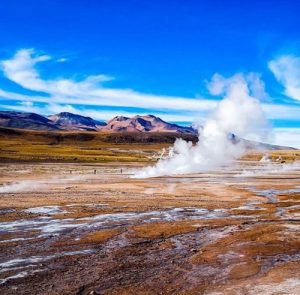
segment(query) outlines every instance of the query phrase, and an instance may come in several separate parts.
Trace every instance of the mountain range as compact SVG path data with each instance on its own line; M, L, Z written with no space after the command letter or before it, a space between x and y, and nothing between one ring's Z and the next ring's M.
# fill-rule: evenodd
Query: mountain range
M151 115L142 116L138 115L131 118L122 116L117 116L113 118L106 123L87 117L67 112L64 112L46 117L33 113L28 113L9 111L0 111L0 127L6 127L22 129L55 131L62 130L72 131L76 130L81 131L94 131L117 132L163 132L189 134L197 134L197 131L191 127L186 127L166 122L158 117Z
M10 111L0 111L0 128L2 127L2 132L9 134L8 130L14 131L10 128L42 131L53 131L53 133L61 131L77 131L81 136L85 138L89 135L80 133L93 131L108 134L106 140L112 142L118 143L139 142L151 143L158 142L166 142L170 143L174 142L176 138L180 137L195 143L198 141L198 131L192 127L186 127L166 122L158 117L151 115L138 115L133 117L117 116L106 122L95 120L91 118L67 112L63 112L45 117L35 113L30 113ZM228 135L233 142L243 141L246 147L250 149L264 149L268 150L287 149L293 149L288 147L274 145L251 141L236 137L233 133Z

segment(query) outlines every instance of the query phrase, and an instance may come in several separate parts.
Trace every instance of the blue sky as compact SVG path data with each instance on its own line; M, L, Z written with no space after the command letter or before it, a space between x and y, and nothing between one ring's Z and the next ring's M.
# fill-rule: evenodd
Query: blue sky
M62 111L69 111L91 116L98 119L107 120L115 115L156 114L168 121L190 123L203 120L221 98L210 93L207 84L217 72L226 78L241 72L257 89L257 96L261 101L267 116L274 128L272 142L300 146L300 31L299 20L300 2L287 0L243 1L134 1L130 0L124 1L34 0L20 1L0 1L1 16L0 21L0 107L4 110L34 111L46 115Z

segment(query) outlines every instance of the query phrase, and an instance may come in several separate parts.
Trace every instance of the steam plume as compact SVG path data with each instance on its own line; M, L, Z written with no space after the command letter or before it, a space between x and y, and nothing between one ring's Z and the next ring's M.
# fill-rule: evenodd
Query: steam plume
M155 166L149 167L136 171L135 178L141 178L190 173L194 173L206 171L228 164L239 157L244 153L245 149L242 141L238 141L235 136L254 139L260 139L266 135L267 123L256 93L263 93L263 84L258 77L253 74L247 75L238 74L226 79L220 75L216 74L208 85L208 88L211 94L224 96L213 112L208 118L204 125L198 127L199 137L198 143L194 145L181 139L175 141L170 158L159 160Z

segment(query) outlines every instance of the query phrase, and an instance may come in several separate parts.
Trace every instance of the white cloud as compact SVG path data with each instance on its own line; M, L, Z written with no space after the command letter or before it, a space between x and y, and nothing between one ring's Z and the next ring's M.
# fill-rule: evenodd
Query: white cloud
M265 112L268 119L278 119L299 120L300 116L300 106L293 105L273 104L266 104L266 103L261 105ZM164 115L164 118L170 117L175 118L170 121L187 122L192 122L196 120L203 121L203 117L207 116L207 113L214 109L217 101L213 100L211 105L205 107L203 111L193 108L186 110L183 106L180 111L180 115L171 115L172 111L174 112L176 109L174 110L170 108L168 112L168 115ZM24 101L28 101L38 103L45 103L49 104L49 100L52 100L48 97L26 95L5 91L0 89L0 99L7 100L12 100L20 102ZM87 100L69 99L57 99L50 103L50 105L54 105L61 106L61 109L65 110L66 105L73 106L77 105L96 106L101 106L106 105L101 103L101 101L97 102ZM106 119L107 116L103 116L109 111L95 111L96 117L94 118L102 119ZM152 108L155 110L150 110L152 114L159 113L160 108ZM49 114L49 112L45 112L50 108L44 108L40 110L41 115L42 113ZM117 115L126 114L120 111L110 112ZM6 108L15 109L14 106L5 105ZM76 109L74 106L74 110L80 113L84 110L80 109ZM134 115L136 113L125 112L128 114ZM31 111L26 109L22 109L25 111ZM100 113L102 117L98 117ZM127 105L130 106L135 106L133 105ZM35 110L38 112L38 109Z
M69 79L60 79L48 80L42 79L36 68L36 63L48 61L51 57L47 55L37 55L33 49L24 49L17 51L13 58L1 62L3 72L6 77L25 88L34 91L45 92L45 95L26 95L7 91L0 89L0 98L4 100L26 101L46 103L52 105L71 105L135 107L148 109L161 110L166 110L170 113L173 111L180 111L187 121L192 121L198 117L203 116L214 109L218 101L209 99L179 97L155 95L150 94L140 93L131 89L119 89L104 87L102 84L112 79L111 77L105 75L89 76L85 79L81 81L76 81ZM298 120L300 115L300 106L290 106L278 104L270 104L264 103L263 107L269 119L285 119ZM254 97L263 98L266 96L263 83L258 74L250 73L246 77L251 93ZM219 74L215 74L208 86L209 91L214 95L218 95L223 93L230 82ZM244 75L238 74L229 79L239 79ZM191 117L191 113L196 114Z
M107 121L116 116L120 115L130 117L138 115L134 112L115 110L99 110L84 108L76 108L71 105L51 103L44 106L38 106L31 102L21 102L20 104L14 105L2 105L2 109L3 108L10 110L26 112L31 112L40 114L49 115L58 113L63 112L69 112L82 115L83 116L88 116L93 118L99 120ZM166 113L167 114L154 111L150 113L159 117L166 121L171 122L193 122L195 117L199 116L199 113L179 114ZM139 115L148 115L150 112L139 112Z
M70 105L64 105L52 103L46 105L41 107L36 105L31 101L23 101L16 105L2 105L2 109L3 108L10 110L36 113L46 115L55 114L61 112L67 112L80 113L80 111Z
M269 62L269 68L272 72L277 80L282 84L284 88L284 93L289 97L300 101L300 57L289 55L283 55L278 58L273 60Z
M45 62L51 58L47 55L38 55L31 49L21 49L11 59L2 61L1 64L5 77L26 89L46 93L49 97L38 96L33 98L36 101L59 103L92 105L134 107L173 110L184 110L207 111L211 110L216 105L216 101L203 99L156 95L140 93L131 89L120 89L103 87L103 83L111 80L114 78L104 75L89 76L85 79L80 81L75 81L71 79L60 79L50 80L42 79L36 68L36 63ZM10 93L2 91L2 97L6 95L11 99L15 99L20 98L19 94Z
M23 106L29 108L34 106L32 105L34 105L32 101L22 101L20 104Z
M39 91L55 95L60 95L71 96L81 94L85 91L94 89L98 83L109 81L114 78L104 75L89 76L84 80L77 82L70 79L44 80L41 78L38 72L35 68L36 64L42 62L50 60L52 58L47 55L36 55L33 49L22 49L17 52L12 59L2 61L1 63L3 68L4 75L9 79L27 89L35 91Z
M291 120L298 121L300 117L300 105L294 105L274 104L263 104L262 107L265 112L268 119L287 120Z
M219 74L215 74L207 85L209 92L213 95L221 95L223 96L226 92L230 93L232 91L231 87L236 83L244 81L244 88L238 94L240 97L242 91L244 91L253 97L258 99L263 100L269 96L265 91L265 86L263 82L260 78L260 75L256 73L250 73L246 75L240 73L228 78L226 78ZM267 103L262 103L262 107L268 119L280 119L299 120L300 116L300 105L275 104Z
M241 82L243 79L247 84L244 90L250 95L260 100L265 99L263 98L269 97L265 91L265 87L264 83L261 79L260 74L251 72L246 75L241 73L236 74L228 78L226 78L218 73L214 74L211 80L207 83L207 87L209 91L212 95L223 95L230 90L230 88L237 82Z
M66 58L60 58L55 61L62 63L69 61L68 60L67 58Z
M276 128L272 131L274 131L274 139L273 143L279 145L288 146L298 148L300 149L300 128Z

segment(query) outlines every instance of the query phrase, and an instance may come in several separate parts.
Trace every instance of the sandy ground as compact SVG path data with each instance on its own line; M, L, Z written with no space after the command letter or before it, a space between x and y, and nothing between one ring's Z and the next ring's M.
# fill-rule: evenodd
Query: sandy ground
M253 162L239 162L236 166L209 173L147 179L134 179L130 177L135 167L135 163L120 166L115 164L97 165L63 164L9 164L0 166L0 294L300 294L300 167L277 164L260 164Z

